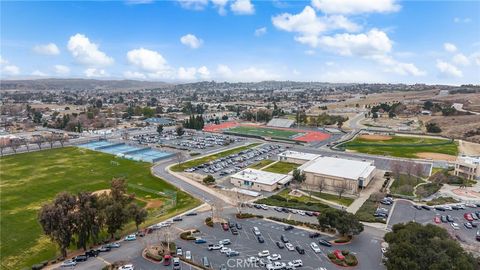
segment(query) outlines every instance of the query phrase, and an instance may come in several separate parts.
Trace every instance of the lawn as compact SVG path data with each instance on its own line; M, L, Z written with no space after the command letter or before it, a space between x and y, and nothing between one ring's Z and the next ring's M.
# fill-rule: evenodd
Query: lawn
M299 164L280 161L278 162L273 164L269 166L262 170L265 171L275 173L283 174L287 174L300 166Z
M386 221L381 218L377 218L373 216L373 215L378 207L378 203L373 200L372 197L369 197L355 214L355 215L360 221L367 222L373 222L386 223Z
M276 161L273 160L265 159L266 160L261 160L260 162L252 164L253 165L248 166L248 168L256 169L260 169Z
M459 201L451 197L439 197L427 202L427 205L433 206L435 205L439 205L455 203L459 203Z
M399 178L400 179L395 179L390 188L391 193L396 194L398 194L408 196L414 196L413 192L415 186L421 183L425 183L425 181L420 178L413 176L409 176L402 174L401 174Z
M197 200L166 182L151 175L150 168L151 164L123 159L118 159L111 155L74 147L62 148L8 156L0 158L0 189L1 217L0 224L1 228L0 247L2 269L20 269L42 261L54 259L57 254L57 248L48 238L43 235L41 227L37 221L37 214L42 205L52 199L58 192L65 191L76 193L82 191L95 191L109 188L111 179L115 177L124 177L128 183L128 192L135 193L140 205L145 205L153 200L161 202L163 206L149 209L149 218L146 223L150 224L178 212L187 210L199 204ZM170 194L176 194L176 205L174 208L169 198L161 196L157 192L166 192ZM133 229L133 224L129 224L124 230ZM118 161L118 166L110 161Z
M311 193L312 195L322 199L340 204L348 207L349 206L353 203L354 199L346 197L339 198L339 196L337 195L327 193L323 193L314 191L302 190L307 193Z
M228 132L241 134L257 136L264 137L274 137L279 138L290 139L294 136L299 134L299 132L291 130L287 130L268 128L262 127L240 126L236 126L238 127L234 127L227 130Z
M392 136L392 139L388 140L380 140L376 141L357 137L353 141L347 142L338 147L358 152L377 155L381 155L410 158L417 158L417 153L437 153L457 156L458 152L458 147L455 142L443 139L400 136Z
M175 172L181 172L189 168L195 167L197 166L211 161L237 153L257 146L261 144L259 143L253 143L251 144L234 148L230 149L210 155L195 159L182 163L172 166L170 169Z
M435 183L426 183L428 184L423 184L418 186L416 190L416 195L420 198L425 198L430 196L437 192L441 189L442 185L443 184Z
M316 211L320 212L326 208L329 208L329 206L317 200L304 195L298 197L289 195L290 189L285 189L280 192L276 194L269 197L258 200L255 203L271 205L274 206L291 208L309 211Z

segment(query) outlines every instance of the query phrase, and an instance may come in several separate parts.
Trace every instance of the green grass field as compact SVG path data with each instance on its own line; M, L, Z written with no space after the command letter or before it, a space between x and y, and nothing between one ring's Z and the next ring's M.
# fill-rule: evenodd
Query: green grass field
M363 139L358 137L351 141L340 145L339 147L358 152L377 155L381 155L410 158L417 158L417 153L425 152L446 154L455 156L458 155L458 147L456 143L448 140L440 139L416 137L398 136L394 136L389 140L378 140L378 141Z
M241 134L257 136L264 137L274 137L287 139L291 139L292 136L299 134L299 132L288 130L284 130L276 129L261 127L239 126L228 129L228 132L238 133Z
M272 160L264 159L266 160L262 160L258 162L248 166L248 168L256 169L260 169L276 161Z
M111 179L115 177L124 177L128 183L128 192L135 193L140 205L145 205L149 202L160 200L165 203L163 207L149 209L149 218L145 224L157 222L178 212L192 208L200 204L197 200L162 180L151 175L150 170L151 164L121 159L116 159L113 155L72 147L62 148L8 156L0 158L0 188L1 217L0 224L1 228L0 249L2 269L21 269L46 260L54 259L57 254L57 248L47 237L43 235L41 227L37 221L37 214L42 205L52 199L58 192L65 191L76 193L82 191L95 191L109 188ZM175 207L169 203L167 199L156 194L160 191L176 191L177 197L177 202ZM129 224L124 230L134 230L133 224ZM111 164L112 159L118 162L118 166Z
M283 174L287 174L300 166L299 164L280 161L278 162L273 164L269 166L262 170L265 171L275 173Z
M409 177L406 175L401 174L399 178L400 179L395 179L390 187L390 191L394 194L397 194L409 196L414 196L413 192L415 186L421 183L425 183L425 181L420 178L412 176Z
M323 193L315 191L302 190L305 192L322 199L340 204L348 207L349 205L353 203L354 199L346 197L339 198L339 196L334 194L324 193Z
M200 158L192 160L172 166L171 170L175 172L182 172L187 169L193 167L200 165L204 163L212 161L216 159L228 156L242 151L248 149L252 148L256 146L260 145L260 143L253 143L251 144L234 148L220 152Z

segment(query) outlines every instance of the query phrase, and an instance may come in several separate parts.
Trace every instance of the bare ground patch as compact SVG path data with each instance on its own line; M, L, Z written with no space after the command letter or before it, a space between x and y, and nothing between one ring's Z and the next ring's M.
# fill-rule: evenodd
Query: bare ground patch
M457 157L452 155L438 153L426 152L419 152L421 153L416 153L416 156L420 157L418 158L437 160L442 160L451 161L455 161Z
M459 143L459 152L466 155L470 155L475 156L480 155L480 145L479 143L475 143L464 141L465 140L460 140Z
M157 200L148 200L147 202L147 206L146 204L145 208L150 209L154 209L159 208L163 205L163 201L159 199L155 199Z

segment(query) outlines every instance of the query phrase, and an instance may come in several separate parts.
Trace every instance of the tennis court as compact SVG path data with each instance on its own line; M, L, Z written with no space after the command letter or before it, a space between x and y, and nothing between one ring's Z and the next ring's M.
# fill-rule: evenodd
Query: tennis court
M144 148L128 145L124 143L117 143L106 141L94 141L79 145L79 147L102 152L114 155L128 159L137 161L141 161L153 163L162 159L167 158L174 155L168 152L159 151L149 148Z

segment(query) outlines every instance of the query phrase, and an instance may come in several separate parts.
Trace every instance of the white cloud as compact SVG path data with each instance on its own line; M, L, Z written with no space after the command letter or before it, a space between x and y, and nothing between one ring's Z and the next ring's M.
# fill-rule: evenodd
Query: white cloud
M55 65L54 68L56 73L60 75L66 75L70 73L70 68L68 66L62 65Z
M480 52L476 52L474 53L470 56L473 60L475 63L475 64L480 66Z
M56 44L52 43L47 43L49 44L41 45L35 45L33 49L36 53L46 55L56 55L60 54L60 51Z
M254 33L254 35L258 37L261 36L262 36L267 33L267 28L265 27L260 27L262 28L257 28Z
M104 77L108 76L108 75L104 69L91 68L87 68L84 72L85 76L90 78L99 77Z
M185 67L180 67L178 70L177 76L179 80L191 81L196 79L196 73L197 71L195 67L183 68Z
M216 75L215 73L217 79L221 80L236 81L251 82L269 80L279 79L281 77L276 74L261 68L254 67L254 66L234 72L230 67L226 65L221 64L217 66Z
M17 66L9 63L9 61L5 59L0 55L0 61L1 69L0 75L5 75L3 74L10 75L16 75L20 74L20 68Z
M181 43L193 49L197 49L198 48L203 44L203 40L200 39L195 36L196 35L190 34L189 34L182 36L180 39Z
M412 63L408 63L400 62L396 60L390 56L386 55L375 55L370 57L368 58L370 58L385 66L385 71L402 75L422 76L426 75L426 72L419 69L416 65Z
M89 38L82 34L77 34L70 37L67 48L71 53L74 58L80 63L89 66L107 66L113 64L114 60L103 52L99 50L99 48L97 44L90 42Z
M380 13L395 12L400 10L400 5L396 4L396 0L312 0L311 4L318 10L328 14L348 14L371 13Z
M472 21L471 18L465 17L467 18L463 18L455 17L453 21L456 23L470 23Z
M154 0L125 0L126 4L130 5L145 4L150 4L154 2Z
M332 36L324 36L315 41L315 45L321 46L324 49L332 51L341 55L351 56L352 55L361 56L382 55L391 51L392 46L392 42L386 34L385 32L375 29L373 29L366 33L356 34L351 34L345 33Z
M127 53L127 59L129 63L139 68L144 71L153 73L165 71L169 69L167 62L161 54L155 51L142 48L132 50Z
M454 44L450 43L444 43L444 49L448 52L452 53L457 51L457 47Z
M218 9L218 13L221 15L226 15L226 11L225 7L228 1L229 0L211 0L214 6Z
M45 73L38 70L36 70L31 73L32 76L43 77L47 76L49 75Z
M316 54L315 50L307 50L303 52L307 55L315 55Z
M275 27L281 30L298 33L295 37L295 40L303 44L306 44L312 47L318 46L320 34L329 30L342 29L351 32L355 32L361 29L360 26L352 22L347 18L341 15L318 17L314 9L310 6L306 6L301 13L295 14L285 13L272 17L272 22Z
M327 82L338 83L373 83L384 82L385 80L380 76L376 73L370 71L358 70L337 70L335 71L329 71L321 74L318 80Z
M197 71L199 75L200 78L203 79L209 79L210 77L210 73L209 69L205 66L203 66L199 68L198 67Z
M219 77L224 79L228 79L232 77L233 77L233 73L231 69L226 65L220 64L218 66L216 71Z
M292 72L293 75L297 76L301 74L301 72L295 69L293 69Z
M235 0L231 5L230 7L232 11L233 12L238 15L250 15L255 13L255 9L253 5L250 0Z
M470 60L463 54L462 53L458 53L453 56L452 61L454 64L462 66L468 66L470 64Z
M437 60L437 62L436 66L442 75L449 77L462 77L463 75L462 71L455 66L447 62L441 60Z
M187 9L196 10L203 10L208 4L208 0L177 0L183 8Z
M130 79L145 79L147 78L145 74L139 72L133 71L125 71L123 74L125 78Z

